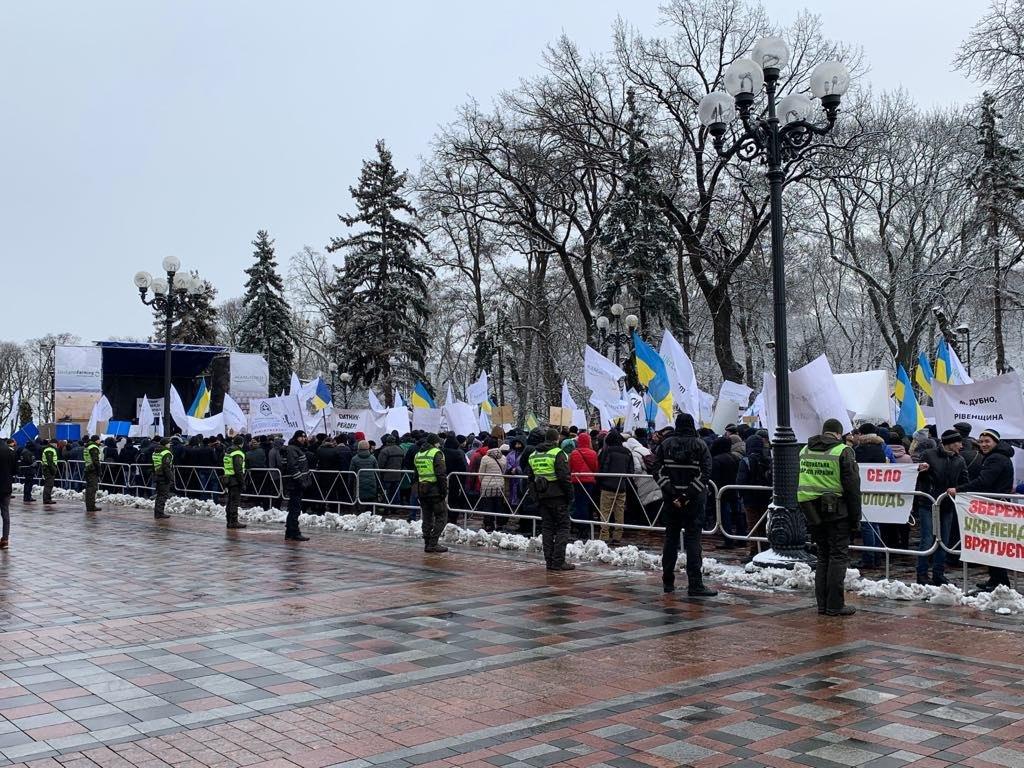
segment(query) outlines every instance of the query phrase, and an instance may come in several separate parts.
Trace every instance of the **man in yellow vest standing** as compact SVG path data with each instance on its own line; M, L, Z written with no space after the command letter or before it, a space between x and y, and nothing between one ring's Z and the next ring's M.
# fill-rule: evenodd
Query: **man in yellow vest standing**
M444 454L438 447L440 441L437 434L429 434L423 449L415 454L413 464L417 486L417 494L421 508L422 532L425 544L424 551L428 553L443 553L449 550L438 542L447 523L446 499L447 495L447 475Z
M861 517L861 502L859 469L852 449L842 442L842 424L836 419L828 419L823 423L822 434L809 438L807 445L801 450L798 495L799 507L806 517L812 537L817 547L817 565L815 577L815 591L818 613L833 616L852 616L857 609L845 605L844 582L849 561L850 533L859 525Z
M544 442L536 447L527 459L527 472L529 484L540 509L542 523L542 540L547 569L551 571L575 571L575 566L565 562L565 552L570 536L570 516L569 505L573 493L567 456L559 446L559 432L550 428L546 431Z
M242 489L244 485L246 472L245 455L242 449L245 439L241 436L235 436L231 450L225 453L223 460L224 480L226 491L226 527L230 530L243 529L248 526L237 521Z
M99 435L93 435L87 443L83 454L85 478L85 498L86 512L94 512L102 510L95 505L102 465L102 448Z
M49 440L44 440L41 460L42 464L43 484L43 505L50 505L55 504L52 495L54 485L58 469L58 457L57 450Z
M173 482L173 455L168 447L170 442L168 438L162 438L158 448L152 453L153 475L155 482L155 494L154 519L167 519L171 517L165 513L165 505L170 495Z

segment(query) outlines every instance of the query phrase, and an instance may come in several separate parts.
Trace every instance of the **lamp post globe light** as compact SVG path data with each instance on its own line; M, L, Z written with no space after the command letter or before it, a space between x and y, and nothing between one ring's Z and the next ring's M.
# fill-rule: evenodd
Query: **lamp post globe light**
M342 385L343 403L345 409L349 409L349 389L352 378L351 374L347 372L342 372L339 377Z
M834 126L841 98L849 86L850 75L841 62L826 62L817 66L810 76L810 90L824 111L824 124L808 122L814 103L806 94L792 93L780 98L777 92L780 74L790 58L787 44L779 37L769 37L756 42L750 57L738 58L727 70L723 82L728 93L711 92L701 100L697 116L710 133L716 152L725 162L734 157L747 161L761 160L765 165L769 189L771 242L777 424L772 440L773 476L773 500L769 510L768 538L772 548L754 558L757 565L791 566L795 562L813 563L814 558L806 549L807 532L805 519L797 504L799 468L798 446L790 416L788 348L782 205L784 162L797 161L815 137L828 134ZM738 135L728 147L725 141L729 125L739 118ZM763 110L753 108L763 90L766 101Z
M164 383L163 431L165 435L169 433L171 423L170 406L170 393L172 373L171 341L172 327L175 318L195 308L195 299L205 291L204 280L187 272L180 274L181 264L176 256L166 256L161 265L167 277L154 277L147 271L138 271L132 280L139 292L142 303L153 307L164 315ZM152 297L147 295L152 290Z

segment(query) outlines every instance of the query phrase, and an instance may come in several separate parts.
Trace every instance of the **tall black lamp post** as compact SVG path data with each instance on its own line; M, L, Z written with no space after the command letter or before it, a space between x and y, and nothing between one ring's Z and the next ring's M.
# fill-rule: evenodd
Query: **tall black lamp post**
M966 361L965 359L967 373L970 377L972 375L971 366L971 358L970 327L966 324L962 324L956 328L957 334L965 337Z
M134 283L139 291L141 301L148 306L152 306L164 315L164 383L163 434L168 435L171 428L170 397L172 370L171 356L172 344L172 327L174 319L195 308L195 299L205 291L204 283L200 278L187 272L180 274L180 260L174 256L166 256L161 263L167 278L155 277L144 271L137 272L134 277ZM147 298L147 294L152 289L152 298Z
M832 131L840 102L849 85L849 72L840 62L826 62L815 68L810 78L810 89L824 110L825 122L822 126L807 121L813 102L805 93L792 93L780 99L776 96L781 69L788 63L789 51L785 41L775 36L757 41L750 58L739 58L728 68L723 82L728 93L712 92L702 98L697 114L711 135L717 153L726 161L735 156L745 161L758 160L765 164L770 196L770 232L771 236L777 424L772 441L774 477L768 532L771 549L754 559L758 565L790 565L797 561L812 562L814 558L806 550L806 522L797 505L799 467L798 446L790 416L786 286L783 236L782 195L786 166L799 159L814 138ZM729 124L739 115L739 134L727 148L725 142ZM764 89L766 97L763 116L760 107L755 111L754 102Z
M341 383L343 398L343 404L345 409L349 409L349 391L352 378L351 374L347 372L342 372L338 377Z

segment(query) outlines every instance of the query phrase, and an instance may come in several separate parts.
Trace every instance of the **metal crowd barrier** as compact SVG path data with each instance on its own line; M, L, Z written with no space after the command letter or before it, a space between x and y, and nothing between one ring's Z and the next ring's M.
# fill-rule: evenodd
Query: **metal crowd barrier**
M415 498L415 490L413 480L415 473L411 470L373 469L361 469L356 472L356 480L354 496L360 507L367 506L376 513L379 508L407 511L409 518L420 511L419 504L412 502ZM375 489L373 499L368 500L359 498L359 489L361 485L361 478L365 475L372 475ZM405 478L409 479L410 485L409 503L403 503L402 496L402 484Z
M756 491L772 493L773 489L767 486L739 485L725 485L716 492L716 530L720 531L724 537L730 540L770 544L766 536L757 536L733 534L727 531L722 520L722 496L731 491ZM885 579L890 578L891 560L891 555L904 555L914 557L926 557L934 553L939 547L937 538L927 550L914 550L888 547L881 539L876 529L876 534L882 546L868 546L861 544L851 544L850 550L855 551L885 554ZM919 497L929 500L933 518L933 530L938 530L934 526L938 525L938 513L935 499L929 494L918 491L908 491L904 492L892 492L892 495ZM751 530L756 530L763 526L766 531L769 513L767 510L759 519ZM913 524L914 518L913 509L908 521ZM873 522L868 525L878 525Z
M933 532L936 542L949 555L960 557L962 550L962 542L963 530L960 531L960 538L948 545L941 539L941 503L945 500L954 501L948 492L944 492L934 501L934 510L935 516ZM986 498L999 499L1024 499L1024 495L1013 493L1008 494L988 493L979 493L971 492L972 494ZM967 581L968 577L968 564L961 559L963 592L968 593ZM1018 588L1018 572L1008 569L1014 588ZM956 515L955 508L952 514Z
M458 480L461 484L461 498L465 500L466 507L449 506L449 510L463 517L464 527L468 527L471 514L504 519L531 520L536 536L536 522L540 520L539 516L525 513L521 511L528 498L527 475L501 475L502 485L500 494L482 495L477 491L485 479L493 479L500 476L493 473L452 472L448 475L449 483ZM639 504L647 521L647 525L606 521L600 515L600 488L589 489L583 486L588 484L573 483L574 493L582 492L587 498L591 515L589 519L570 518L573 525L590 527L590 538L596 538L597 529L642 531L654 533L664 533L666 528L660 523L664 509L664 502L660 500L656 503ZM601 479L619 479L621 490L613 491L624 495L623 504L631 491L640 503L644 495L640 491L640 484L655 483L655 479L650 474L604 473L588 473L576 473L594 481L591 485L598 486ZM520 483L518 498L514 502L511 496L511 485L514 481ZM494 499L500 499L506 511L497 511L491 505ZM719 527L716 519L715 526L701 531L703 535L712 535ZM709 488L714 492L714 484L708 481ZM473 484L474 488L467 488L467 480ZM570 504L575 508L575 500L570 500Z
M309 504L322 507L324 511L331 511L340 514L343 508L347 511L352 511L358 503L354 494L357 487L358 478L355 472L338 470L310 470L312 482L310 486L303 491L302 500L304 505ZM271 470L277 472L280 477L280 470Z

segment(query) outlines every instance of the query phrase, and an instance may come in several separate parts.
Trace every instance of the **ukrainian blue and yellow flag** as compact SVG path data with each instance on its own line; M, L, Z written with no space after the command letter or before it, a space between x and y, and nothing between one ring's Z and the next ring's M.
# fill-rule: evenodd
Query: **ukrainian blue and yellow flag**
M935 378L926 354L920 353L918 360L918 365L915 372L915 380L921 391L931 397L933 393L932 390L932 380Z
M493 408L496 407L496 403L494 403L493 399L489 396L480 406L481 410L489 414L492 413Z
M321 377L317 383L317 388L310 402L311 402L315 411L321 411L332 403L332 396L329 388Z
M647 393L668 419L672 420L673 410L673 398L665 364L657 352L638 335L635 329L632 334L635 352L637 376L641 384L647 388Z
M939 340L936 355L934 378L941 383L946 384L951 383L952 375L952 366L949 346L945 338Z
M205 418L209 413L211 396L204 379L201 379L201 383L198 391L188 411L188 415L198 418Z
M902 364L898 365L895 391L896 399L901 402L897 417L897 422L905 431L908 436L925 427L926 423L924 414L918 402L908 375Z
M415 386L411 395L411 403L414 408L436 408L435 402L429 393L426 387L423 383L418 381Z
M535 429L539 426L539 422L536 416L531 412L526 416L525 422L525 426L528 431L531 431Z

